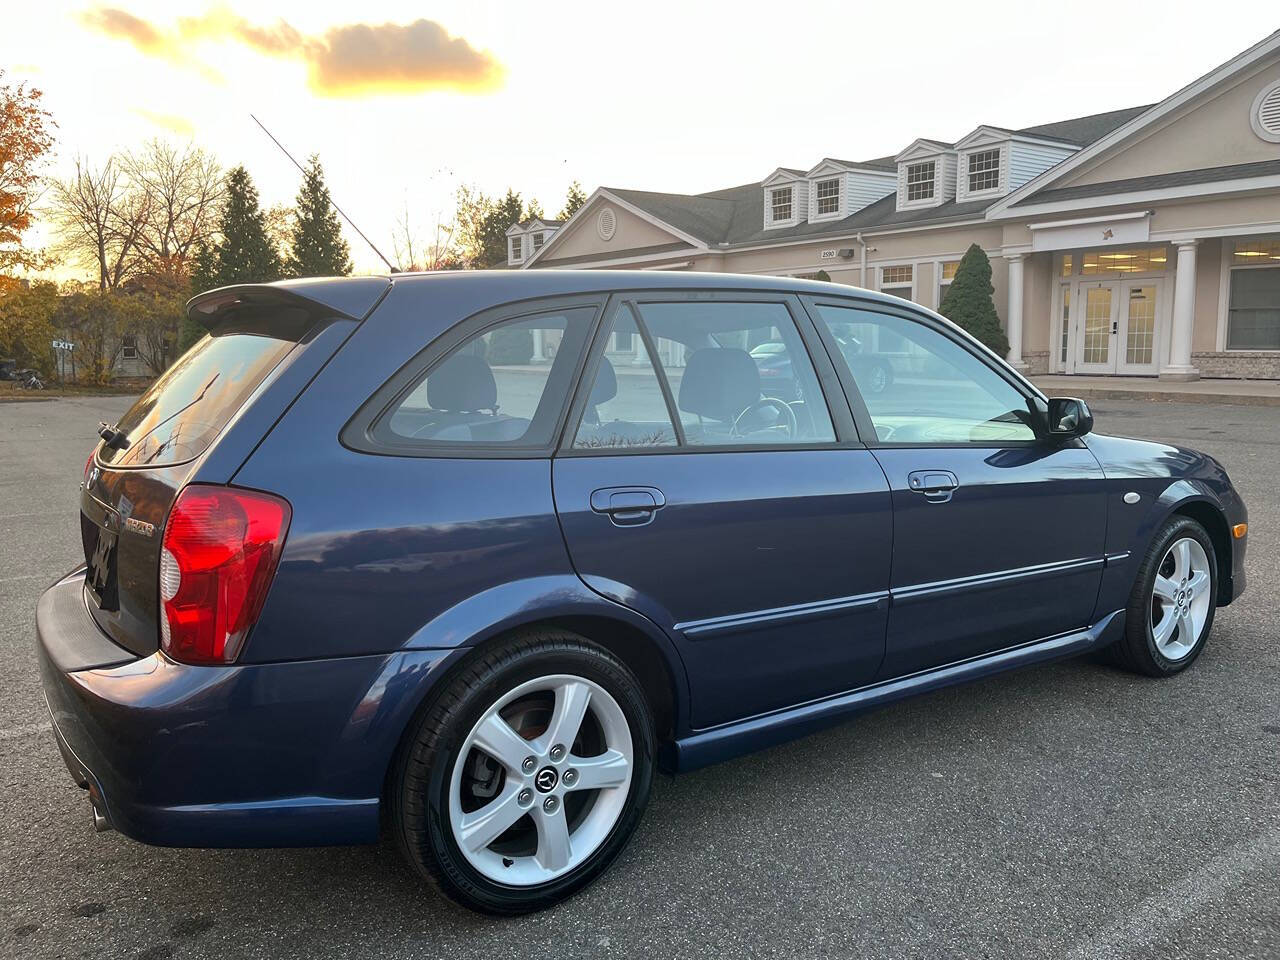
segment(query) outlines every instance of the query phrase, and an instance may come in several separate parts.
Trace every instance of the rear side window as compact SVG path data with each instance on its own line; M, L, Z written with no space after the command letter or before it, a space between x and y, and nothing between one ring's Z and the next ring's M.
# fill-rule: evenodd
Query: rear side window
M184 462L202 454L244 402L310 329L314 322L302 312L284 308L269 318L250 321L229 321L215 327L182 356L144 393L115 426L128 442L127 448L107 447L99 452L99 460L123 467L158 466Z
M471 446L542 447L550 444L596 309L594 305L556 310L505 320L476 333L444 356L393 403L374 425L373 437L392 446L423 445L466 448Z

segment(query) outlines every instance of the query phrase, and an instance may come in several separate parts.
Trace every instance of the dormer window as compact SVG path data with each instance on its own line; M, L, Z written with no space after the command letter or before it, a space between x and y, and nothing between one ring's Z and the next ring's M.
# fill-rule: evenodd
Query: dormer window
M532 235L532 248L535 252L542 247L545 241L545 234L542 232L537 232Z
M839 213L840 201L840 178L832 178L816 182L816 212L817 216L833 215Z
M793 206L793 188L789 186L770 190L770 201L771 221L775 223L790 220L792 216Z
M518 262L523 258L522 245L522 238L519 236L513 236L511 239L511 258L512 262Z
M1000 183L1001 152L1000 148L972 152L968 156L967 174L968 178L968 190L970 194L999 189Z
M928 200L934 198L936 161L930 161L907 165L906 174L906 198L908 202Z

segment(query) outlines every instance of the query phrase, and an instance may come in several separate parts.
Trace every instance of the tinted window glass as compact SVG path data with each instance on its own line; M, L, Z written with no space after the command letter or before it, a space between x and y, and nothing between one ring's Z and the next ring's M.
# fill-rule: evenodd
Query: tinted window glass
M120 420L116 427L129 440L128 448L108 447L99 452L99 459L122 466L154 466L177 463L194 458L204 452L243 403L312 325L309 319L286 309L276 315L254 322L236 320L220 324L189 349L139 399Z
M652 337L678 409L688 445L753 445L834 442L835 438L829 412L810 358L785 304L765 302L685 301L638 304L639 315Z
M677 441L657 373L637 328L630 307L624 306L615 312L613 329L606 342L608 348L600 360L573 444L576 449L614 448L676 445Z
M1036 439L1028 401L1017 389L959 343L918 321L862 309L820 305L817 310L836 340L841 361L846 364L871 416L879 441L887 443L949 443L1021 441Z
M435 444L537 446L549 444L596 307L585 306L508 320L475 335L437 362L419 382L383 416L375 430L395 442L410 440Z

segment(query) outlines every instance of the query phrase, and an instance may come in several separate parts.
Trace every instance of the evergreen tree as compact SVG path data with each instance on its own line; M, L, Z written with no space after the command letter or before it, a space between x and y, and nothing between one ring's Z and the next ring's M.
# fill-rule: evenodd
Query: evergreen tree
M1009 345L1005 332L1001 327L993 298L992 272L989 258L977 244L972 244L959 263L956 273L939 307L939 312L965 330L1001 357L1008 356Z
M528 220L535 219L547 219L541 204L538 200L532 199L528 202L525 213L524 219Z
M564 206L559 214L559 219L567 220L589 199L580 182L576 180L569 185Z
M296 202L296 217L292 228L290 250L285 267L286 274L293 277L306 277L346 275L352 271L349 247L342 235L341 227L326 184L318 157L313 154L310 158Z
M280 260L268 235L264 213L260 208L256 189L244 167L236 167L228 173L226 182L227 194L217 225L216 239L213 245L202 243L196 247L191 270L192 293L198 294L210 289L234 284L268 282L280 279L282 275ZM184 316L178 335L178 354L183 353L204 334L205 330L200 324Z
M282 278L281 265L267 232L264 214L259 205L258 194L246 170L239 165L228 173L227 180L227 196L218 228L219 237L214 254L212 268L207 278L213 287L233 284L270 282Z
M504 265L507 257L507 244L506 231L513 225L521 221L524 207L520 195L509 188L505 196L497 201L488 201L490 205L484 215L478 232L479 248L478 255L473 262L473 266L484 268Z

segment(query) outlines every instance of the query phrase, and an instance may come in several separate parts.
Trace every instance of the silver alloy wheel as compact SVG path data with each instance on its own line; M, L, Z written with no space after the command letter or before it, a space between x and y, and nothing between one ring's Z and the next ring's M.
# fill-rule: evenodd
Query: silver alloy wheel
M1157 569L1151 596L1151 628L1157 651L1169 661L1181 660L1192 652L1204 628L1213 601L1211 566L1203 546L1195 538L1183 537L1171 544Z
M470 731L454 762L449 791L449 817L454 839L466 860L489 880L514 886L531 886L552 881L582 864L607 838L626 805L634 762L633 742L626 716L616 701L603 687L580 676L556 675L534 679L512 689L489 708ZM472 809L464 810L464 780L474 750L497 762L502 773L496 795ZM504 710L533 695L550 693L555 699L546 727L528 740L502 715ZM534 849L522 853L502 847L501 841L527 817L532 822ZM575 752L575 743L584 744L588 732L598 751L586 757Z

